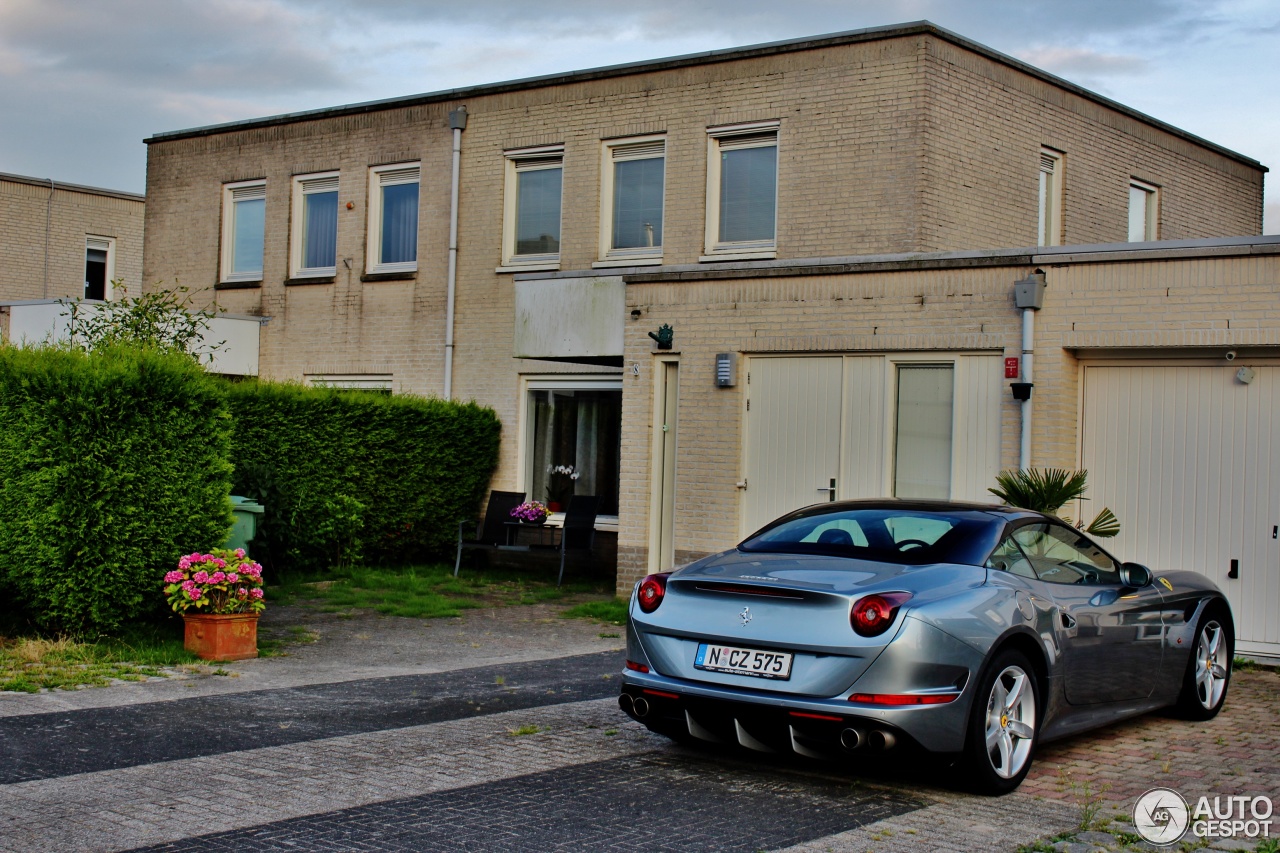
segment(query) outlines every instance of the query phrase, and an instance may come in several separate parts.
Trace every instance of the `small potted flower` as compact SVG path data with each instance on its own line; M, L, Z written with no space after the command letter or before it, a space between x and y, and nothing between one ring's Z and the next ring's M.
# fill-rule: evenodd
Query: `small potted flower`
M548 476L546 490L550 509L556 512L563 511L574 492L575 484L581 474L571 465L555 465L548 468Z
M549 513L548 507L539 501L527 501L517 506L511 510L510 515L525 524L538 525L544 524Z
M185 622L184 647L201 658L218 661L230 661L257 657L256 631L259 614L265 609L261 566L249 558L242 547L234 550L214 549L206 555L198 552L180 557L177 568L164 576L164 591L173 610L181 614Z

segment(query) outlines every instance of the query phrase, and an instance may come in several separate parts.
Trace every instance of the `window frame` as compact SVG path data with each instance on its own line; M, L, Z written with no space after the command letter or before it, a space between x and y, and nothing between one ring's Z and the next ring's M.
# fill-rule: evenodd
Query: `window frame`
M106 253L103 301L112 301L114 294L114 288L112 283L115 278L116 246L116 238L102 235L86 234L84 244L84 253L83 261L86 265L88 261L87 252L95 248Z
M292 179L291 206L292 216L290 236L290 277L295 279L332 277L336 275L337 259L337 233L339 229L335 221L335 257L333 267L304 267L305 249L305 195L331 191L341 194L340 170L296 175ZM309 185L320 185L310 190ZM338 209L341 210L340 195Z
M721 209L720 202L722 174L720 154L726 150L772 147L780 154L780 119L707 128L707 177L704 246L705 254L699 258L701 262L747 259L771 259L777 257L778 205L780 156L775 155L774 188L774 213L771 238L759 240L720 242Z
M421 161L413 161L369 167L368 217L366 237L366 258L365 269L368 274L404 273L416 272L418 268L418 245L420 241L418 236L421 226ZM418 186L418 204L415 221L414 259L410 261L384 263L381 258L383 239L384 191L387 186L401 186L413 183Z
M1137 178L1131 177L1129 181L1129 196L1127 230L1127 242L1149 242L1158 240L1160 190L1159 186ZM1134 238L1132 229L1134 208L1135 190L1143 192L1143 236L1139 239Z
M257 271L234 273L235 259L236 227L236 206L239 202L246 201L262 200L265 208L266 192L266 178L227 183L222 186L222 243L220 257L220 273L219 281L223 283L262 281L265 267L265 215L263 227L263 237L264 251Z
M503 152L505 163L503 231L502 240L502 265L496 271L505 272L543 270L555 270L560 268L561 252L518 255L516 241L518 226L518 193L520 172L555 169L561 170L561 192L559 218L560 233L558 238L563 239L564 144L556 144L507 150Z
M603 390L623 392L623 374L541 374L520 376L518 411L519 425L519 439L517 451L517 478L516 489L529 493L534 483L533 468L535 457L534 447L536 420L532 415L531 402L531 392L565 390L582 391ZM619 515L597 515L596 530L617 530ZM529 499L543 501L545 496L529 495ZM621 447L618 457L621 461Z
M634 160L663 159L662 224L665 233L665 197L667 172L666 167L667 150L665 133L602 141L599 248L598 261L592 266L635 265L662 264L663 246L620 248L613 247L615 189L616 185L616 163Z
M1038 219L1037 246L1055 246L1062 245L1062 230L1063 188L1065 153L1042 145L1039 154L1038 185Z

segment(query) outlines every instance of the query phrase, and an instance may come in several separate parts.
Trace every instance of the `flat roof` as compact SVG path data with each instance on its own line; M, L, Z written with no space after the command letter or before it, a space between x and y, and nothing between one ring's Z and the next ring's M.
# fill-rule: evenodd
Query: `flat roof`
M835 33L621 64L479 85L230 122L181 130L156 133L143 141L150 144L273 126L458 100L475 97L708 64L916 35L933 35L1159 129L1264 172L1269 171L1260 162L1164 122L927 21L923 20L909 23L852 30Z
M0 172L0 182L9 182L41 187L117 198L133 201L145 202L145 196L138 194L59 181L49 178L38 178Z

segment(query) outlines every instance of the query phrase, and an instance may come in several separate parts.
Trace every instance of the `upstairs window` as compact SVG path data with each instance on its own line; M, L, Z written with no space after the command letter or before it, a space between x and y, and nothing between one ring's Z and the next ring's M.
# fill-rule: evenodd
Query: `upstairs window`
M1040 154L1038 211L1039 215L1038 232L1038 245L1052 246L1061 245L1062 174L1063 153L1042 147Z
M506 152L507 168L504 227L504 264L554 268L559 266L563 160L563 146L546 146Z
M369 216L367 272L374 273L414 272L417 268L417 258L420 164L401 164L371 168L370 173Z
M91 300L109 300L112 295L112 279L114 278L115 240L109 237L87 236L85 258L85 281L84 298Z
M1129 188L1128 242L1143 242L1157 240L1158 187L1132 178Z
M245 281L259 281L263 278L266 184L261 180L226 184L223 189L223 222L222 233L221 282Z
M774 121L708 129L709 145L706 249L709 255L742 255L773 256L776 249L777 174L778 122Z
M665 170L665 139L656 137L605 143L602 176L602 195L601 256L602 260L662 258Z
M339 176L336 172L296 177L293 181L292 277L318 277L335 275Z

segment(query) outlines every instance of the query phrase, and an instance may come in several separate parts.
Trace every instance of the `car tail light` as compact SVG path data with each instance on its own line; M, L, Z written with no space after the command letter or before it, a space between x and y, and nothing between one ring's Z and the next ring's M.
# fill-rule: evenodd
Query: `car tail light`
M896 618L898 608L913 596L909 592L887 592L865 596L854 603L850 617L852 626L856 633L865 637L873 637L884 633Z
M646 613L653 613L661 603L665 595L667 580L670 573L661 573L646 576L641 582L638 593L638 602L642 611Z
M953 693L923 694L867 694L855 693L848 697L848 701L861 704L867 704L891 706L908 706L946 704L952 702L960 696L960 692Z
M629 660L625 660L625 665L626 669L637 672L644 673L649 673L650 669L647 665Z

